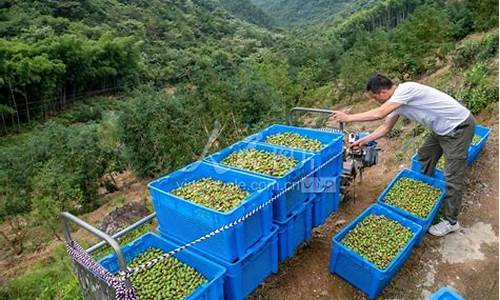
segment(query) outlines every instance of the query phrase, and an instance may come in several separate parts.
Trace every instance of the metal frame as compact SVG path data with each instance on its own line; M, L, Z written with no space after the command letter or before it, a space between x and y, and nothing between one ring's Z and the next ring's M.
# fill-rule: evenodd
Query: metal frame
M107 234L95 227L68 212L61 212L60 216L62 220L63 224L64 235L67 242L71 243L72 240L71 235L71 231L68 222L72 222L84 229L95 236L101 239L111 247L115 251L121 271L126 271L126 262L123 254L117 241L113 238Z
M289 125L293 125L293 121L292 116L294 113L301 112L311 113L324 114L331 114L335 111L331 110L325 109L312 108L300 107L293 107L290 111L288 115L288 123ZM344 132L344 124L343 122L339 122L339 127L340 131Z
M133 224L110 236L112 237L110 238L117 239L125 235L146 223L152 221L152 219L156 217L156 212L154 212ZM107 241L102 241L86 249L86 252L90 254L96 251L105 246L106 242Z
M156 216L156 212L151 214L111 236L107 234L90 224L68 212L62 212L60 215L63 225L64 236L67 243L71 245L73 241L69 224L71 222L103 240L85 250L86 252L90 254L103 247L107 244L113 249L116 254L121 272L126 270L126 261L119 245L116 239L128 233L142 225L153 220ZM116 291L100 278L87 268L76 261L73 261L74 271L80 283L83 299L94 299L111 300L116 298ZM131 284L127 280L126 285Z
M68 222L72 222L84 229L98 238L102 239L102 241L86 249L86 252L90 254L105 246L107 244L115 251L119 264L121 272L122 271L126 270L126 262L120 247L116 239L130 232L156 217L156 213L155 212L147 216L133 224L118 232L111 236L100 230L92 225L77 217L68 212L62 212L60 216L62 220L63 224L64 235L67 242L72 242L71 233Z

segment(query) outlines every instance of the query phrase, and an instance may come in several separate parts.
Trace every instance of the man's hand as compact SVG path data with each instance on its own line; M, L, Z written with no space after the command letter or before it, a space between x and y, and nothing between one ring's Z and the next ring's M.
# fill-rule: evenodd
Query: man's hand
M359 139L361 140L358 140L350 144L349 147L350 148L354 150L361 148L367 144L367 141L363 139Z
M350 115L344 112L340 111L333 111L333 112L329 118L329 121L334 122L334 121L343 122L350 122Z

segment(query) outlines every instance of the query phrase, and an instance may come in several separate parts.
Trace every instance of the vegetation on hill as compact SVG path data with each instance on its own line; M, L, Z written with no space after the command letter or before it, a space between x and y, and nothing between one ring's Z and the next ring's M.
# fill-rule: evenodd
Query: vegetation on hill
M352 0L279 0L251 0L254 4L262 9L266 13L273 18L276 24L284 27L289 26L302 26L313 23L323 22L332 18L336 15L343 11L345 7L352 3L359 2ZM358 1L362 3L366 1Z
M275 24L274 20L269 16L261 9L257 6L250 0L220 0L220 2L224 8L235 16L250 23L251 23L267 28L272 28Z

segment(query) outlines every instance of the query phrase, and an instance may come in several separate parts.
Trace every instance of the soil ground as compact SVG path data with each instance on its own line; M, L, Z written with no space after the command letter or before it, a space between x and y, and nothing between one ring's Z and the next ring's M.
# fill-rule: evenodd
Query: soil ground
M467 184L460 221L462 227L459 231L442 238L436 238L427 234L420 247L415 248L409 260L378 299L424 299L432 293L444 286L452 287L467 299L499 299L498 266L498 181L498 117L495 112L499 110L496 104L477 118L478 122L493 129L488 143L475 164L467 173ZM357 182L356 193L356 200L342 203L339 212L330 216L326 223L314 230L310 241L300 248L294 257L280 264L278 273L271 276L251 295L251 299L364 299L363 295L337 275L332 275L328 270L331 248L331 238L349 222L375 201L377 197L402 166L409 167L408 163L401 165L392 163L391 158L396 149L402 145L392 140L384 139L380 142L381 149L379 165L366 170L361 183Z

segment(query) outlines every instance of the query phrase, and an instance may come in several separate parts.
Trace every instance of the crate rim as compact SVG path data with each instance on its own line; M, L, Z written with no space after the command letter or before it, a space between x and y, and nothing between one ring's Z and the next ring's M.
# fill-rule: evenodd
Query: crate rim
M397 213L390 210L375 202L366 209L333 237L332 239L335 247L341 247L351 256L367 264L371 267L384 274L390 273L395 266L397 257L411 246L415 245L418 238L422 230L422 226L410 220L403 216L399 216L416 228L415 232L406 226L402 224L397 220L394 219L387 216L386 217L392 220L398 222L402 226L412 231L413 235L412 237L398 253L388 266L384 269L381 269L367 259L356 253L356 252L342 244L341 241L345 236L349 232L366 217L375 213L370 212L376 208L387 212L390 214L394 214L398 215Z
M193 205L200 209L202 209L210 212L228 216L232 214L237 210L241 208L243 205L257 197L259 193L262 193L269 189L272 189L276 183L275 179L267 178L268 177L260 178L252 174L242 173L241 171L228 168L218 164L214 164L200 160L199 160L179 169L174 171L162 177L156 179L148 183L148 188L156 191L162 194L165 194L171 197L177 201L179 201ZM268 181L265 187L250 193L247 197L242 200L238 205L229 211L225 212L218 211L212 208L208 207L202 205L177 196L169 192L152 185L170 177L173 173L185 170L195 165L203 164L203 163L208 165L212 167L216 167L229 170L228 171L239 173L243 175L253 177L257 180L264 181ZM215 179L217 178L211 177L209 177ZM161 200L165 202L165 199Z
M297 150L303 152L314 154L317 154L324 150L329 146L340 140L344 141L343 140L343 135L336 133L324 131L320 130L316 128L303 127L287 125L278 124L274 124L267 127L258 132L253 134L242 140L251 143L255 143L259 144L268 145L286 150ZM281 128L300 129L306 131L310 131L318 133L328 134L333 135L338 135L328 143L323 145L321 149L317 151L311 151L303 149L297 148L288 147L281 145L277 144L273 144L267 143L263 141L259 141L255 142L255 141L250 142L250 138L251 138L260 134L264 131L273 128Z
M423 222L427 221L430 215L432 215L434 211L438 209L444 198L446 194L446 188L441 184L445 184L445 182L437 178L427 176L421 173L416 172L410 169L403 169L394 177L377 199L377 202L384 205L389 207L404 217L411 216ZM413 214L403 209L386 202L385 197L392 187L402 178L409 178L408 176L403 176L403 173L412 173L416 175L414 176L422 177L426 179L438 182L441 186L435 186L424 181L420 180L416 178L410 178L416 180L421 181L430 185L435 188L439 189L441 193L437 199L433 207L427 216L423 218Z
M270 179L278 180L282 180L296 170L302 168L305 164L310 162L314 158L314 154L310 152L303 151L296 149L276 147L269 144L265 144L256 142L250 142L243 140L229 146L206 157L208 163L239 171L239 172L248 173L255 175L264 177ZM299 161L295 166L286 173L279 177L253 171L237 167L230 166L222 163L211 160L212 156L220 154L223 150L228 149L241 144L245 144L255 146L248 149L253 149L257 146L261 146L277 148L277 150L283 150L285 151L296 152L300 154L305 154L310 157L307 157L303 160ZM272 153L271 151L267 150L261 150L268 152ZM287 155L279 154L278 155L286 156ZM224 158L228 156L227 154Z

